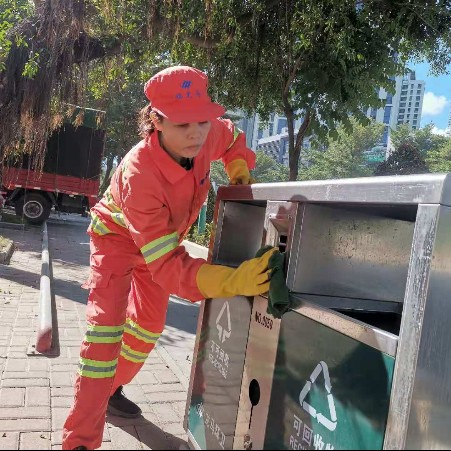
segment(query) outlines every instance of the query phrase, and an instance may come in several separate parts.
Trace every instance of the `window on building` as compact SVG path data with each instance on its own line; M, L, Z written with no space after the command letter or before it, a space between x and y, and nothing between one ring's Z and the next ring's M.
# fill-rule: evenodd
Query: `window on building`
M404 103L403 101L401 104L400 102L400 107L405 107L406 105L405 101Z
M277 128L277 134L280 134L282 131L282 129L287 127L287 119L285 118L279 118Z
M407 100L406 96L404 96L400 98L401 103L402 101L406 101Z
M405 109L403 108L401 109L399 109L399 113L405 113Z
M393 95L389 93L387 93L386 104L392 104Z
M273 135L273 131L274 125L272 121L269 125L269 136L272 136Z
M415 107L419 107L419 104L421 103L417 102L415 103Z
M383 122L386 124L390 123L391 111L392 107L390 106L386 106L384 112L384 117Z
M263 135L263 131L262 129L258 129L257 138L257 139L261 139Z
M416 101L420 101L421 97L422 96L416 96Z

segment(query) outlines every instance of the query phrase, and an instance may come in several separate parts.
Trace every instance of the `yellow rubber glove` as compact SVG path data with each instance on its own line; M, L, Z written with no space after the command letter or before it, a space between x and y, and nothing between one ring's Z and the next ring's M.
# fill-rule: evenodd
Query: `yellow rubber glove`
M199 290L205 298L230 297L237 295L254 296L268 292L269 288L269 279L271 271L268 267L268 263L271 256L278 248L272 248L265 253L260 257L245 261L236 269L225 266L205 264L199 268L196 279Z
M227 174L231 185L248 185L256 182L254 178L250 174L246 161L243 159L237 159L230 162L225 168Z

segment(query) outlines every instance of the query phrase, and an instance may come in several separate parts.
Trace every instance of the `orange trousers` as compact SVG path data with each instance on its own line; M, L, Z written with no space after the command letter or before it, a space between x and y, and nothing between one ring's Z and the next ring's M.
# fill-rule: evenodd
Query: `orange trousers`
M91 249L90 263L91 271L87 286L90 290L87 307L87 331L81 347L79 369L75 384L75 395L73 404L64 426L62 449L71 449L82 445L91 450L101 446L107 406L110 395L120 386L129 383L139 371L163 330L165 323L169 294L158 285L154 283L140 252L132 240L118 235L109 235L99 236L92 234L90 243Z

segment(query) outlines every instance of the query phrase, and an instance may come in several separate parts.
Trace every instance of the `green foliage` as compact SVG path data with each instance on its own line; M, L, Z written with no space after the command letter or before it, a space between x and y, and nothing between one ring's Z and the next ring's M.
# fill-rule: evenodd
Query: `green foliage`
M207 202L206 221L207 225L213 221L214 216L214 212L216 200L216 195L212 185L211 187L210 185Z
M436 151L444 145L450 139L444 136L431 133L434 125L430 124L420 129L411 129L409 124L403 124L398 126L396 130L392 131L390 137L392 144L395 149L399 148L403 144L409 143L416 147L422 154L426 155L427 153Z
M451 172L451 138L448 138L439 148L431 150L428 154L426 160L431 172Z
M37 73L39 69L39 67L40 53L31 51L29 55L29 59L28 60L25 64L22 74L23 77L32 79Z
M0 72L6 69L5 62L13 44L13 43L18 47L27 45L20 33L11 33L13 27L32 14L33 8L33 4L28 0L2 0L0 4Z
M402 175L415 174L428 173L429 170L421 153L415 146L409 143L404 143L391 154L387 160L378 165L373 174L377 176L382 175Z
M203 234L199 234L197 225L193 225L185 238L187 240L195 243L205 247L209 247L211 234L213 227L213 223L207 223L206 226L205 231Z
M266 154L262 151L256 151L256 168L250 172L257 182L262 183L267 183L284 181L288 181L288 168L285 166L279 163L272 157ZM211 167L210 178L217 186L228 185L229 181L227 175L221 162L212 162Z
M313 180L356 177L368 176L372 174L371 165L367 160L369 154L376 145L380 142L382 136L384 125L374 122L367 126L360 125L353 119L351 123L353 131L349 133L345 126L340 126L337 131L338 135L336 140L329 138L328 142L324 145L318 141L312 143L312 149L306 152L305 160L307 162L300 172L299 180Z
M229 180L224 168L224 165L219 161L215 161L211 163L210 178L212 182L212 183L216 184L216 187L229 184Z
M274 158L266 154L262 151L256 151L256 168L252 171L252 175L258 183L266 183L286 181L288 180L289 176L287 167L275 161Z

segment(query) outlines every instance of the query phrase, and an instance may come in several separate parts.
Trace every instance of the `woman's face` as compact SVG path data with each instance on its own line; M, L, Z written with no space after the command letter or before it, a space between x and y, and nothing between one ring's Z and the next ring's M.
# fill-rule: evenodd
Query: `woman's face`
M157 120L153 120L155 127L159 132L160 144L167 153L175 160L180 163L182 158L193 158L197 156L206 140L212 123L208 121L203 122L181 123L176 123L164 118Z

